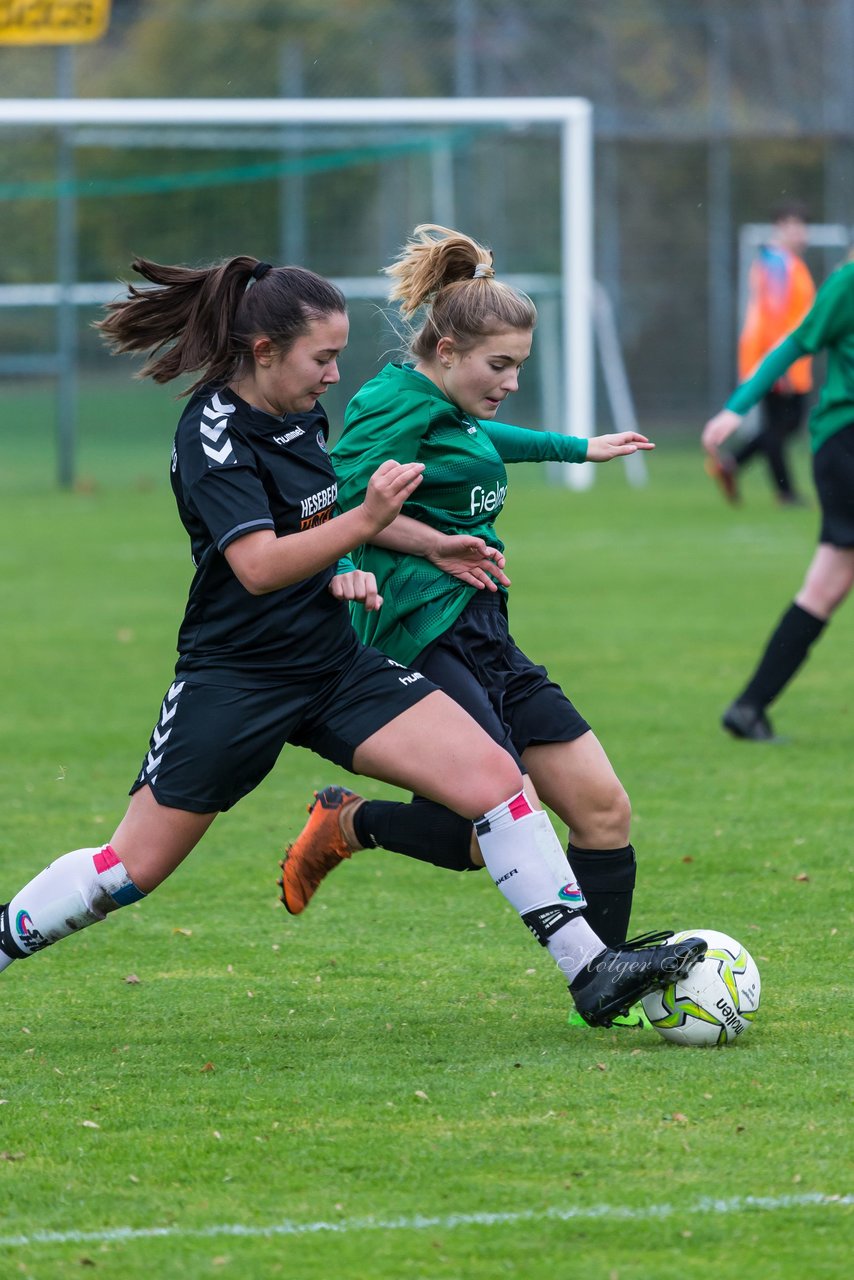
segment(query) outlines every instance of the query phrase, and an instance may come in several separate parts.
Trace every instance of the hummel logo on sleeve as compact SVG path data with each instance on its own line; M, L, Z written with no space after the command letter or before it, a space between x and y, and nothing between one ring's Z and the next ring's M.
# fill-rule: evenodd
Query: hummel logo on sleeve
M227 431L229 415L235 412L235 406L221 400L216 392L209 403L203 408L200 429L202 448L209 461L208 466L236 463L236 457Z

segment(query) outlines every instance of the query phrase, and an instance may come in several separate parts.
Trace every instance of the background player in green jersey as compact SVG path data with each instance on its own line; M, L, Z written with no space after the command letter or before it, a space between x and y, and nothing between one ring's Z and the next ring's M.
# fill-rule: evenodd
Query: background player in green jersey
M748 410L759 401L790 366L805 355L827 352L826 379L810 418L813 473L821 509L819 543L801 587L769 639L758 665L746 686L722 716L723 726L736 737L756 741L772 741L774 734L766 710L797 672L835 610L845 601L854 582L854 263L848 262L837 268L820 288L812 307L799 326L766 357L752 377L737 388L724 409L707 422L702 433L702 443L713 458Z
M138 259L133 266L155 288L130 290L128 299L111 304L100 328L114 350L150 353L142 372L160 382L200 371L176 432L171 461L172 488L190 542L195 570L178 639L179 658L128 805L109 843L65 852L0 906L0 972L152 892L179 866L218 816L255 788L271 770L286 743L309 747L339 765L422 793L477 822L484 858L494 880L559 966L582 1017L604 1026L639 995L689 968L706 951L704 942L607 949L580 913L583 902L546 814L535 812L525 797L519 767L454 701L424 678L358 641L339 591L329 589L340 557L388 525L421 481L422 464L384 459L370 478L363 500L336 516L337 482L326 448L326 418L317 401L338 379L337 361L349 337L345 301L335 285L300 267L276 268L246 256L199 270ZM371 586L362 579L353 594L376 600ZM440 756L431 747L437 739L447 744Z
M614 945L626 938L635 878L635 854L630 842L630 802L599 740L557 684L516 646L509 632L503 546L494 528L509 488L505 463L529 461L603 461L653 446L644 436L630 432L586 440L494 422L502 402L517 389L520 371L530 351L536 315L532 300L495 278L491 252L469 237L442 227L421 225L388 271L407 319L426 304L424 323L411 335L409 360L388 364L354 396L346 411L344 431L333 451L344 510L361 501L372 469L383 456L424 463L422 482L393 523L353 554L357 565L373 573L384 602L379 612L352 614L359 635L399 661L415 666L459 701L519 762L532 803L545 802L570 830L569 859L587 901L587 920ZM323 875L355 849L376 845L461 871L483 863L472 825L419 797L410 804L363 800L339 788L327 788L283 864L283 898L292 913L303 910Z

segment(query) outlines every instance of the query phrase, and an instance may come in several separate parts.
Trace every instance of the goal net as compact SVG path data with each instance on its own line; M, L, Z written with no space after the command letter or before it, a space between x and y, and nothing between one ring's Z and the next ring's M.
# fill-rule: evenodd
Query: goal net
M0 200L3 204L4 265L0 282L0 374L56 387L60 480L69 483L89 439L88 388L128 374L106 356L90 326L103 302L120 295L134 254L166 262L203 263L246 252L276 262L299 262L337 281L348 298L353 328L339 388L327 398L334 431L348 397L397 347L385 305L386 281L380 273L418 222L436 222L462 229L494 247L499 275L532 295L541 315L532 360L508 414L512 420L581 436L593 432L592 144L590 104L578 98L514 99L0 100ZM585 485L585 468L564 469L568 482Z

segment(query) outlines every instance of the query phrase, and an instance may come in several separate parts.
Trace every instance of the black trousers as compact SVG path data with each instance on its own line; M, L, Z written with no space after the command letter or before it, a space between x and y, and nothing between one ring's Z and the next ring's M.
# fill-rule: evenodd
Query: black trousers
M792 497L795 493L786 454L786 445L802 426L805 415L807 396L803 394L787 394L770 391L762 400L760 406L760 430L755 436L735 451L734 456L739 468L757 454L764 456L773 483L778 494L785 498Z

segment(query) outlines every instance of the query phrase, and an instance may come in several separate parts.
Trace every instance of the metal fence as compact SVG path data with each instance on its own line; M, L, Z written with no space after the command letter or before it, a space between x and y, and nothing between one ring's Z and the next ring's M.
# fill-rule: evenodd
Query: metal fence
M782 196L804 199L817 223L850 225L854 217L854 0L527 0L394 0L365 0L357 6L212 0L116 0L107 42L57 56L49 50L0 50L4 95L64 95L370 97L575 95L592 101L595 139L595 273L610 298L641 425L692 431L733 384L738 306L738 234L742 225L767 222L770 209ZM413 158L408 169L382 165L381 194L371 205L342 202L332 176L281 177L287 213L276 239L285 238L288 256L340 276L333 248L346 240L360 259L348 274L367 272L389 257L401 216L419 221L419 166L456 163L460 200L452 213L467 229L495 244L503 261L515 271L554 272L544 140L528 135L507 164L487 147L477 159L462 145L455 159L440 151ZM58 278L54 259L35 270L30 251L53 236L33 198L21 206L7 199L1 283L46 282ZM106 273L85 261L110 247L121 262L148 246L129 242L140 223L121 215L104 234L84 219L77 278L99 280ZM196 208L173 196L174 225L156 228L179 261ZM4 142L0 147L0 192L35 170ZM244 246L254 209L220 210L221 231ZM24 345L27 326L1 334L5 351ZM819 278L835 263L829 250L811 264ZM126 153L144 150L144 140L127 138ZM299 155L298 130L286 144ZM22 210L20 238L12 227Z

